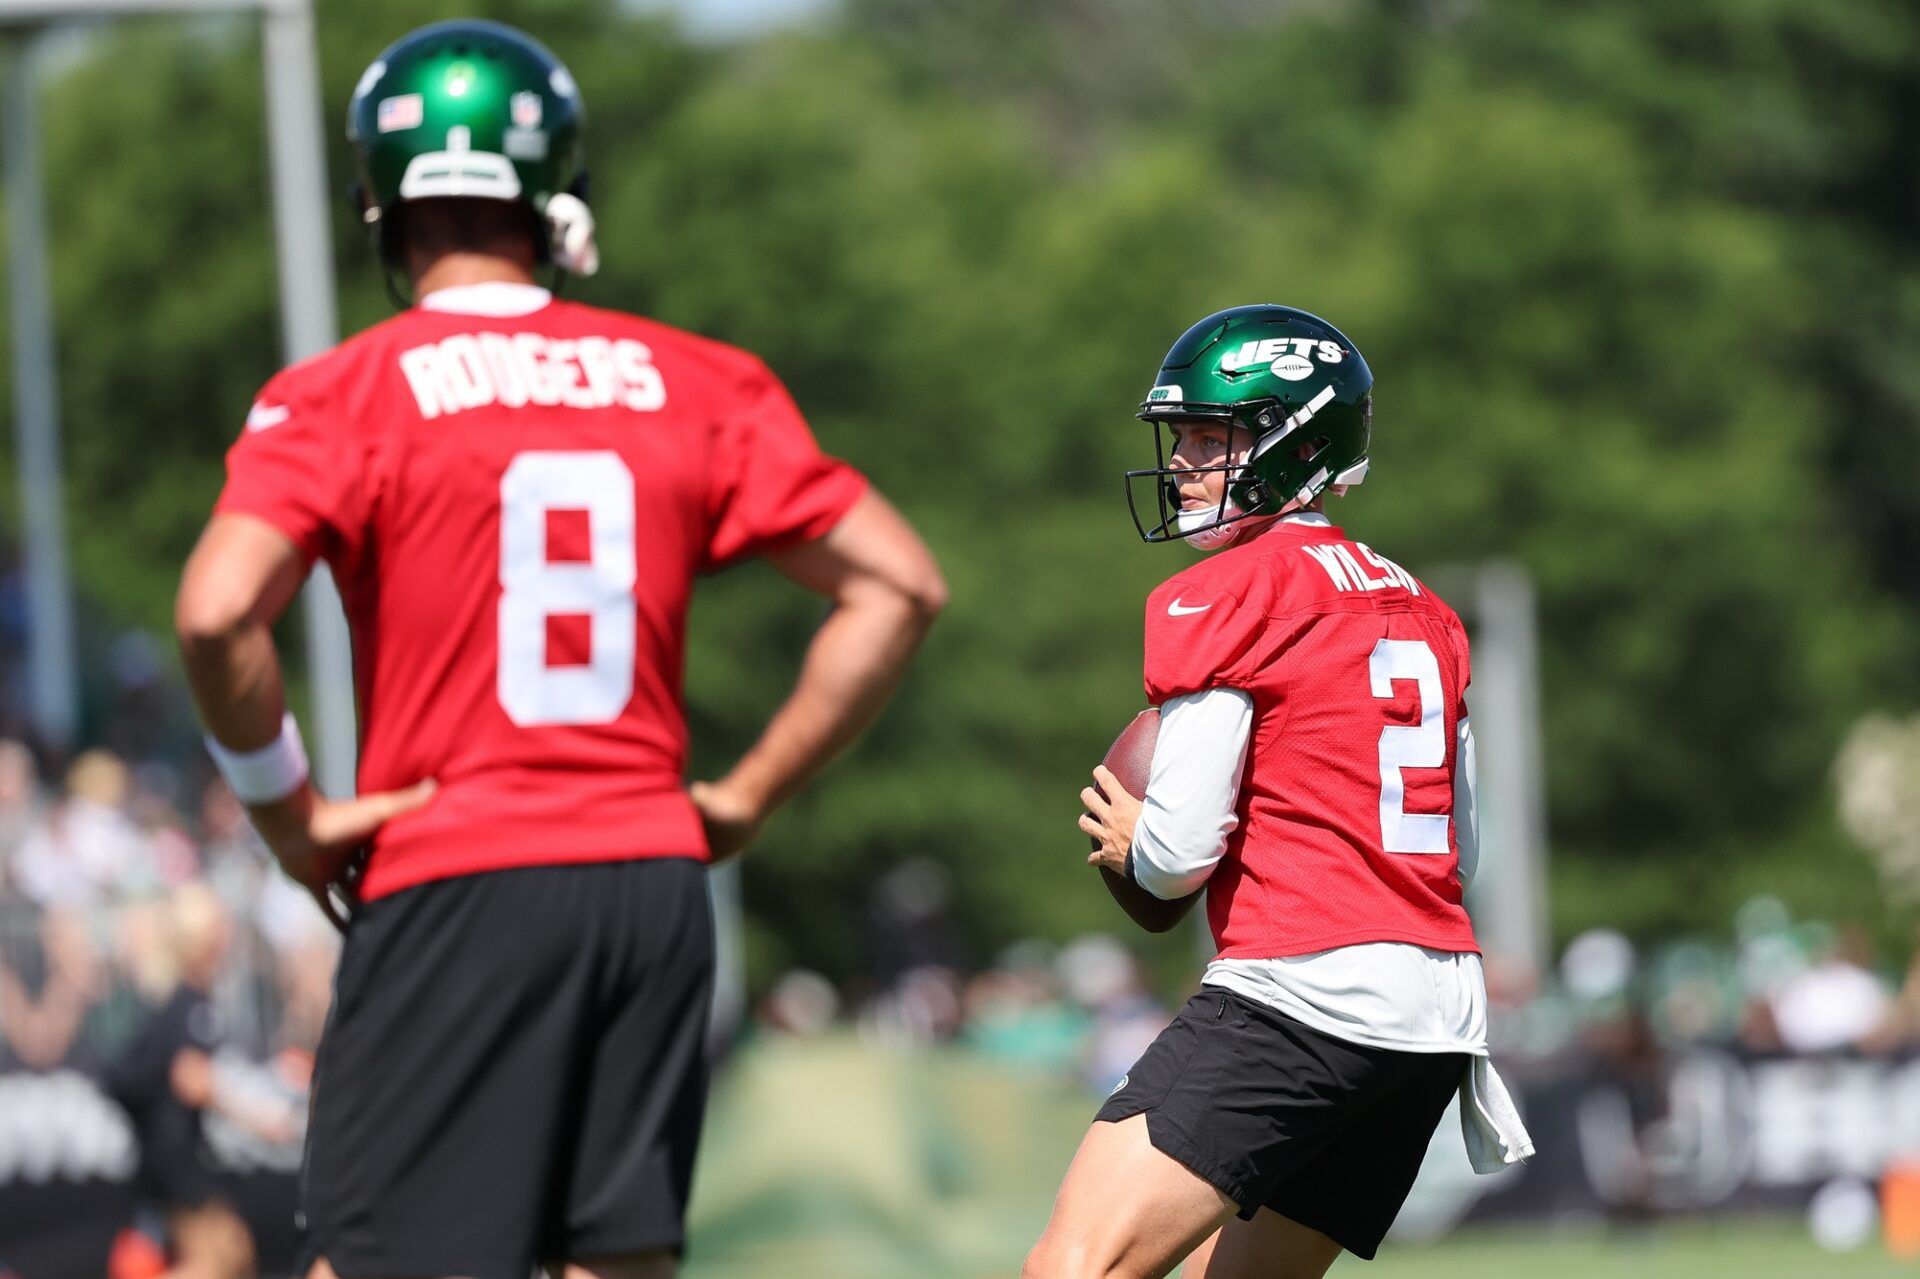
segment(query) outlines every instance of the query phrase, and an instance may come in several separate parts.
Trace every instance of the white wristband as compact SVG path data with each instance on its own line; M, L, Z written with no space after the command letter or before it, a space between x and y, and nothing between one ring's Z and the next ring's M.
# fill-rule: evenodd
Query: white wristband
M273 803L285 798L300 788L309 777L309 762L297 723L290 711L283 716L280 734L273 742L257 750L242 752L230 750L209 735L205 739L209 752L237 798L249 805Z

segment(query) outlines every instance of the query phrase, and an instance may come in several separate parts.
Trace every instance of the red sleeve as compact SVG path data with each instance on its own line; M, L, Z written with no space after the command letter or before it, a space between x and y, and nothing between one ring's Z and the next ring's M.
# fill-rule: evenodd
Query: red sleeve
M1173 578L1151 594L1146 607L1144 683L1149 702L1157 707L1170 698L1218 687L1246 687L1258 670L1261 642L1266 632L1266 608L1222 586L1203 586L1182 578Z
M850 465L821 452L792 398L771 371L758 364L740 393L738 405L722 427L712 479L707 567L718 567L739 558L771 552L822 537L834 527L866 489L866 479Z
M227 481L215 508L217 514L245 514L260 518L286 534L307 557L336 563L357 553L363 541L369 485L357 438L329 412L324 396L285 372L269 382L251 408L244 432L227 453Z
M1455 615L1451 620L1450 633L1455 655L1457 699L1456 716L1464 720L1469 714L1465 698L1472 679L1469 638L1464 626Z

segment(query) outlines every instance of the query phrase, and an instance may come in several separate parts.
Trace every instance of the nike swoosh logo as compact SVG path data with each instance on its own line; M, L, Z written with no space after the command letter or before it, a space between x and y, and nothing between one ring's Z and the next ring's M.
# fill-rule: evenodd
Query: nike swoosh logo
M283 406L270 406L256 403L252 408L246 420L246 428L250 433L270 429L287 421L291 417L290 408Z
M1177 597L1167 608L1168 615L1177 617L1204 612L1211 608L1211 604L1196 606L1184 606Z

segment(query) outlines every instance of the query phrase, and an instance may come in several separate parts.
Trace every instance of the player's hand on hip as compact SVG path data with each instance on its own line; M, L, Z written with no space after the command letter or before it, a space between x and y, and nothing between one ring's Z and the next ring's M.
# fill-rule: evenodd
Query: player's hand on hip
M718 782L693 782L689 789L690 797L700 814L705 830L712 861L717 862L736 854L748 846L757 835L767 815L763 805L743 789L724 779Z
M309 783L281 801L249 807L253 823L288 876L306 888L337 925L340 921L327 894L331 887L342 884L355 858L385 822L426 805L435 793L436 783L430 778L405 789L340 800L328 800Z
M1080 797L1087 810L1079 819L1079 828L1097 842L1097 846L1088 857L1088 864L1107 868L1123 875L1142 805L1141 800L1128 792L1106 766L1101 765L1092 770L1096 785L1083 788Z

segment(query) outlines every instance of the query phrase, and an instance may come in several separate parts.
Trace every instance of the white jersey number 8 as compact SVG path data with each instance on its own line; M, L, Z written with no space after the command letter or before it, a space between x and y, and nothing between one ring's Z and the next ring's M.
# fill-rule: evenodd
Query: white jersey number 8
M1369 661L1372 693L1375 698L1392 699L1394 681L1409 680L1417 682L1420 714L1418 725L1390 725L1381 731L1378 748L1381 788L1379 807L1383 851L1401 854L1448 854L1449 814L1407 814L1402 768L1437 768L1445 765L1447 741L1443 718L1443 690L1438 661L1425 641L1380 639L1372 651Z
M635 480L619 454L610 451L526 452L515 457L501 479L500 571L501 597L498 616L497 697L511 720L521 726L604 724L617 719L633 695L636 621ZM549 562L547 540L549 512L586 510L590 531L590 554L586 562ZM590 618L590 658L586 664L554 667L547 661L548 618L568 614Z

